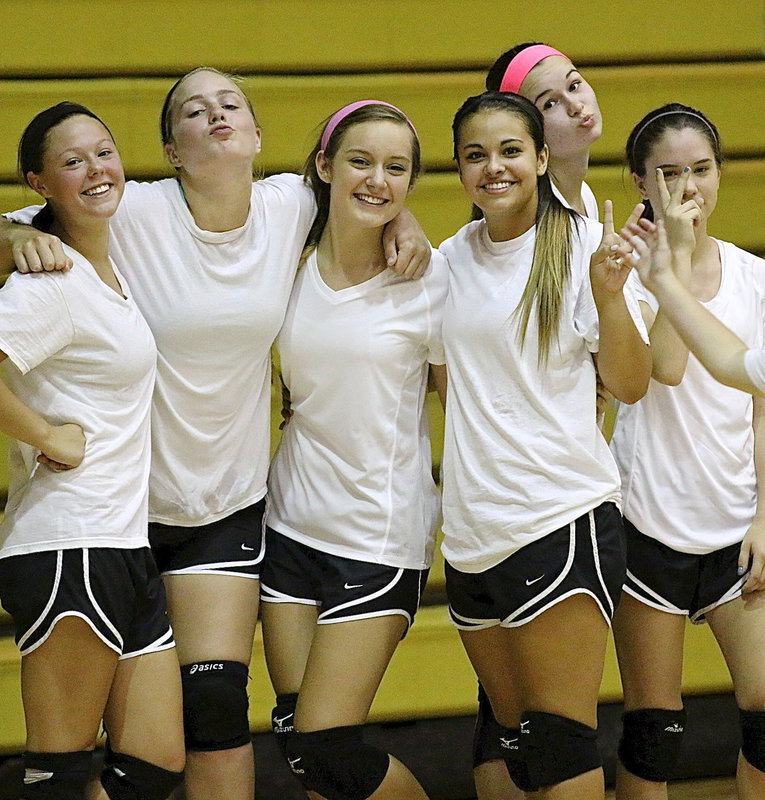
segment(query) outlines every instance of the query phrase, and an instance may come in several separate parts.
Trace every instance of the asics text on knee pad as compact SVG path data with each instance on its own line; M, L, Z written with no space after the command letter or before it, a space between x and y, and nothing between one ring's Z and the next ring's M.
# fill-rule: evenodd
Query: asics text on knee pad
M363 800L375 792L383 782L390 763L388 754L365 743L362 738L362 726L346 726L304 733L295 731L288 737L286 751L290 768L306 789L317 792L328 800Z
M555 785L600 767L602 763L597 744L597 730L580 722L555 714L536 711L526 711L521 718L520 756L525 762L528 775L528 785L522 788L528 792Z
M84 795L85 787L89 776L92 757L92 751L63 752L59 753L43 752L28 752L23 757L25 771L22 798L26 800L80 800Z
M223 660L196 662L181 666L186 746L191 751L213 751L236 748L250 743L251 739L248 716L248 699L247 690L248 670L246 665L241 662Z
M675 710L647 708L625 712L622 717L623 730L618 749L618 756L625 769L642 779L655 782L665 782L672 777L672 771L679 757L686 721L685 709Z

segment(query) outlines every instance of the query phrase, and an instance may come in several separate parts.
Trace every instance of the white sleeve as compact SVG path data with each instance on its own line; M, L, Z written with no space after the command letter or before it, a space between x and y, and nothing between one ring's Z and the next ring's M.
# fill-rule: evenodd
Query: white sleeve
M761 349L750 349L746 351L744 358L744 368L749 378L761 393L765 394L765 350Z
M33 205L11 212L4 213L2 216L12 222L30 225L35 216L43 209L44 205Z
M39 273L22 275L14 272L0 291L0 349L23 374L34 368L69 344L74 337L75 329L60 283L68 277L66 273Z
M280 173L256 182L256 186L268 192L270 200L268 208L273 208L272 202L279 202L285 211L293 216L299 216L300 220L299 228L305 229L306 236L316 214L317 208L313 192L302 176L294 173Z

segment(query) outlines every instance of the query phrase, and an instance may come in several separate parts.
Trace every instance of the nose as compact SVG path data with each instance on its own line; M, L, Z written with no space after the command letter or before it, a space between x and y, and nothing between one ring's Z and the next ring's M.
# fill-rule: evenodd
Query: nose
M88 167L88 175L94 175L98 174L104 170L104 166L98 158L94 158L89 160Z
M485 170L488 174L492 175L501 173L504 169L504 166L498 153L490 153L485 163Z
M584 105L579 99L569 101L569 116L580 116L584 109Z
M376 165L370 169L367 175L367 182L370 187L383 187L386 181L383 165Z
M225 110L219 103L215 103L210 106L209 117L211 122L222 121L225 117Z
M695 196L698 192L698 188L694 178L693 171L691 171L685 189L683 199L685 201Z

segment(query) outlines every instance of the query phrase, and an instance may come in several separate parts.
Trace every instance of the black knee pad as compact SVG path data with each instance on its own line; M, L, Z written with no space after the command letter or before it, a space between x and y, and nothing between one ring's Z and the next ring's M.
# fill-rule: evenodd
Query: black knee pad
M520 755L526 765L528 784L520 787L527 792L533 792L562 782L603 766L597 744L597 730L575 720L546 712L528 711L522 714L520 746Z
M672 710L647 708L625 712L622 716L623 730L618 749L618 756L623 766L631 773L642 779L655 782L665 782L672 777L672 771L679 757L686 720L686 710Z
M23 754L23 761L25 769L23 795L24 800L82 800L90 772L92 757L92 751L62 752L57 753L28 751Z
M184 773L170 771L140 759L107 749L104 764L104 769L101 775L101 783L110 800L165 800L181 782Z
M236 748L251 742L248 714L248 699L247 692L248 668L244 663L226 660L197 662L181 666L183 695L185 740L187 749L194 751L214 751Z
M765 772L765 711L748 711L739 709L742 734L742 752L748 763L760 771Z
M294 714L298 697L297 693L283 694L277 696L276 701L276 705L271 713L272 730L276 738L276 741L284 757L286 758L286 745L287 737L294 731Z
M507 738L506 729L498 723L495 717L488 696L480 682L478 688L478 709L473 738L473 768L489 761L506 759L506 748L501 745L501 738Z
M287 738L286 753L290 767L306 790L315 791L329 800L364 800L376 791L383 782L390 763L388 754L362 742L362 726L346 726L304 733L295 731Z

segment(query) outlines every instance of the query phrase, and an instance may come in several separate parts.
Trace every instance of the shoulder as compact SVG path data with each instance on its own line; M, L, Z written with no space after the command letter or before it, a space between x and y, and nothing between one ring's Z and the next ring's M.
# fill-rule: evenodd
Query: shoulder
M178 194L178 182L173 177L161 180L141 182L135 181L126 182L122 200L113 220L119 222L122 218L140 216L150 220L157 211L158 206L166 206L171 204L173 195Z
M253 182L253 198L260 198L267 203L279 202L286 204L296 205L301 209L315 210L315 202L312 190L301 175L294 173L280 173Z
M483 225L483 220L474 220L461 228L452 236L443 241L437 250L450 261L457 256L467 248L480 236L480 232Z

